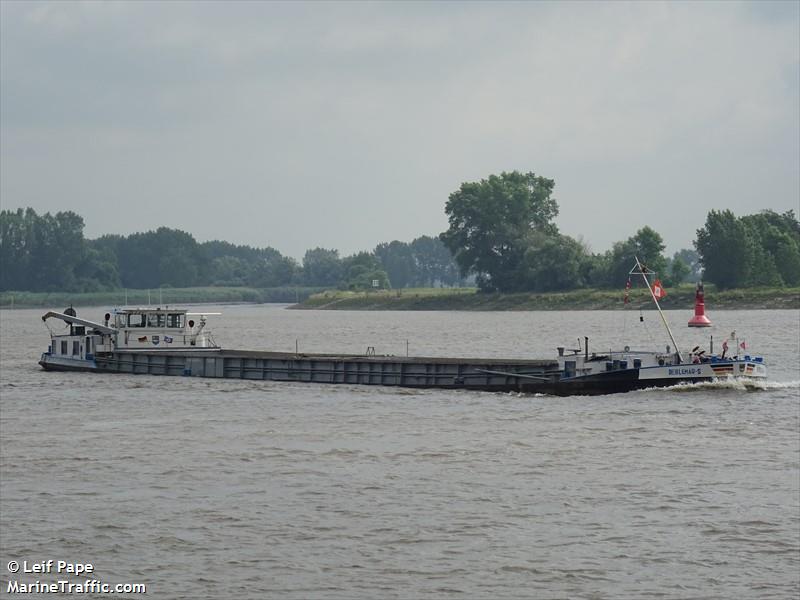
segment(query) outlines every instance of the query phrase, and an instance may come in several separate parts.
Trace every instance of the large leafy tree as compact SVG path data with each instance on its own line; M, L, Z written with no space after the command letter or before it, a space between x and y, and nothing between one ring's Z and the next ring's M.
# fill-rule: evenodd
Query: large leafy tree
M377 246L374 251L375 256L379 259L388 276L393 288L404 288L411 284L414 278L416 267L412 249L408 243L395 240L388 243L382 243Z
M664 278L668 276L667 261L663 254L665 247L662 236L649 226L645 226L623 242L615 243L610 253L607 285L611 287L619 287L624 284L632 267L634 266L636 258L652 272L656 272L659 277Z
M792 211L780 215L768 209L757 214L740 217L754 241L753 250L753 267L749 283L753 285L779 285L783 284L796 285L800 282L800 227Z
M0 210L0 290L18 289L17 290L31 289L27 275L29 267L30 255L29 242L28 238L26 214L21 208L15 211Z
M272 248L266 248L262 250L262 254L255 264L253 271L251 280L248 281L249 284L257 287L269 287L284 286L290 284L294 279L296 274L299 273L299 266L293 258L284 256L278 251Z
M450 251L439 238L425 235L415 239L410 243L415 265L415 275L413 283L418 286L433 286L437 284L447 286L453 286L461 282L459 268Z
M461 282L459 268L450 252L440 239L428 236L421 236L408 243L396 241L378 244L373 253L379 260L389 277L392 288L400 288L412 286L452 286Z
M800 284L800 225L791 210L783 214L767 211L738 218L729 210L719 211L713 210L708 213L704 227L698 230L695 244L704 268L704 277L722 288L744 287L762 285L775 286Z
M676 255L672 260L669 266L670 275L665 281L666 285L671 286L678 285L687 280L691 273L691 268L681 257Z
M673 264L679 260L685 264L689 270L680 281L699 281L702 277L702 266L700 263L699 255L695 249L684 248L680 250L673 255ZM673 271L673 280L676 274ZM680 266L679 271L683 270Z
M367 252L360 252L348 257L343 260L344 281L341 285L346 289L358 290L363 289L370 289L373 287L372 282L377 281L380 288L390 288L390 284L388 276L381 264L374 254Z
M487 290L516 291L525 286L522 270L526 253L529 249L531 232L537 232L554 235L558 232L552 220L558 215L557 201L552 197L554 180L537 176L532 172L524 173L513 171L490 176L478 182L465 182L449 196L445 209L449 219L449 229L439 237L452 253L463 274L476 273L480 287Z
M215 240L198 245L203 255L199 265L200 278L215 285L245 285L259 287L271 287L287 285L295 281L300 276L300 268L294 259L284 256L277 250L271 247L256 248L244 245L237 245L224 241Z
M254 265L246 260L237 256L227 255L223 255L215 258L211 261L210 270L210 284L217 286L246 286L253 278Z
M695 245L703 265L705 278L721 288L741 287L747 282L752 265L752 242L744 225L730 210L717 211L712 209L708 214L704 227L698 230Z
M307 285L320 286L335 286L339 284L343 273L342 261L337 249L327 249L319 247L307 250L302 261L303 279Z
M523 258L522 280L526 290L539 291L544 292L549 291L573 289L584 285L582 266L587 254L584 246L579 242L568 236L558 234L554 235L548 235L541 233L535 233L532 238Z
M0 211L0 261L2 274L0 280L1 289L12 289L38 291L57 291L75 289L77 282L74 270L85 260L86 244L83 235L83 218L71 211L59 212L54 215L47 213L39 215L31 208L24 210Z
M155 231L133 234L119 241L117 247L120 276L124 286L134 288L156 288L162 285L181 286L179 287L196 285L204 279L203 272L206 266L202 253L194 237L186 232L161 226Z
M117 264L116 255L112 254L105 254L88 243L83 261L75 267L78 287L83 291L100 291L108 289L115 289L120 287L120 281Z

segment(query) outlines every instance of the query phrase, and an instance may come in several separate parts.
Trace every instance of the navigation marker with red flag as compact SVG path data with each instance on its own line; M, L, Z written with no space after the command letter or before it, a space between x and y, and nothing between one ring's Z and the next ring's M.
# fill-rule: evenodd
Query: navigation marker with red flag
M624 297L624 304L628 304L630 302L629 298L629 294L631 287L631 281L629 277L626 283Z

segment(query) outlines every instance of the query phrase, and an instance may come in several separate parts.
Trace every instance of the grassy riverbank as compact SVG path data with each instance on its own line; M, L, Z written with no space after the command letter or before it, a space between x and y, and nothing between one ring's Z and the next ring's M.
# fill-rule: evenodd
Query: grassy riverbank
M295 308L306 309L345 310L458 310L473 311L623 309L623 290L607 290L587 289L558 293L535 294L531 293L507 294L489 294L479 293L473 288L454 289L410 289L362 292L328 291L314 294ZM718 291L709 285L706 289L706 304L714 309L800 309L800 288L753 288ZM690 284L667 290L669 295L660 302L663 308L691 309L694 305L695 287ZM652 301L646 289L632 289L630 297L632 307L653 308Z
M0 292L0 308L48 308L60 310L69 305L80 306L118 306L129 305L140 306L164 304L173 305L204 303L293 303L307 299L312 293L320 292L322 288L294 287L263 288L229 287L195 287L191 288L167 288L148 290L121 290L88 293Z
M127 305L165 304L176 305L207 303L299 303L293 308L304 309L345 310L451 310L480 311L622 309L623 290L577 290L559 293L483 294L472 288L427 288L358 292L297 287L263 288L223 287L197 287L193 288L166 288L151 290L127 290ZM718 291L709 285L706 289L706 302L711 309L765 309L769 308L800 309L800 288L753 288ZM126 304L126 290L84 293L62 293L0 292L0 308L47 308L60 310L67 306L121 306ZM668 295L661 303L664 308L692 308L694 304L694 285L668 289ZM631 307L652 309L652 303L646 289L632 289Z

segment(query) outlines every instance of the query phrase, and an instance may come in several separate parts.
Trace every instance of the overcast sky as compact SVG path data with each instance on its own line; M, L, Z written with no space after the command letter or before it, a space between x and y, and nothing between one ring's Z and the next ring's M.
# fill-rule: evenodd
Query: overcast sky
M294 3L86 2L18 3L0 2L0 200L4 209L31 206L38 211L74 210L85 217L87 237L147 230L163 225L189 231L200 241L215 239L275 248L299 259L309 247L338 248L344 255L383 242L437 234L447 228L444 202L460 184L514 168L555 179L560 229L602 252L647 224L663 234L670 252L690 246L709 209L729 208L738 214L800 208L800 3L654 2L615 3L343 2Z

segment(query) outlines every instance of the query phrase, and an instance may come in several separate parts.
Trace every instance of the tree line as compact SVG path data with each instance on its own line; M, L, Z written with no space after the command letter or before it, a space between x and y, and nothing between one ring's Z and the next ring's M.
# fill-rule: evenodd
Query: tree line
M38 215L32 208L0 211L0 290L95 292L122 288L153 289L160 287L243 286L263 288L287 286L336 287L343 289L370 289L376 280L379 287L419 287L459 285L464 281L450 253L438 238L422 236L408 243L396 241L380 244L373 250L342 257L336 249L314 248L306 252L301 263L271 247L257 248L217 240L200 243L189 233L165 227L152 231L122 235L104 235L96 239L86 239L83 234L84 219L72 211Z
M475 274L478 286L485 291L517 292L526 291L553 291L587 287L610 288L623 286L636 256L668 286L701 277L723 289L736 287L800 285L800 225L792 210L780 215L770 210L738 218L729 210L709 212L704 226L698 230L693 249L684 249L669 258L664 255L665 246L659 233L647 225L603 253L592 253L585 244L559 232L554 220L558 213L558 204L553 196L554 180L528 173L513 171L490 176L479 182L467 182L449 196L445 209L449 222L449 229L440 237L452 253L462 272Z
M702 278L721 288L800 285L800 225L792 210L782 214L767 210L737 218L730 210L710 211L691 249L683 249L668 258L661 234L646 225L605 252L593 253L584 242L561 233L553 221L559 213L552 179L515 171L492 175L478 182L466 182L450 195L445 207L450 227L438 237L422 236L410 242L393 241L379 244L375 249L341 257L336 249L315 248L307 250L301 263L271 247L258 248L221 241L197 242L189 232L162 227L154 231L85 239L83 217L70 211L39 215L31 208L0 212L0 290L92 292L123 288L150 289L161 287L226 286L270 287L301 286L347 289L391 288L476 285L484 292L546 292L588 287L617 289L624 285L636 255L669 286Z

